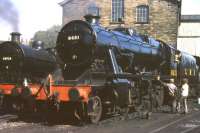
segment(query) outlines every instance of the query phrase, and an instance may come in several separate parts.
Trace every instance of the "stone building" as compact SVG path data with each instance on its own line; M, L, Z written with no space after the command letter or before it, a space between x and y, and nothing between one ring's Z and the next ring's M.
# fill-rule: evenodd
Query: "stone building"
M175 48L177 41L177 29L178 29L181 4L181 0L65 0L59 4L63 7L63 24L64 24L72 20L79 19L84 19L83 16L89 13L98 13L101 17L100 21L101 25L105 26L105 27L122 26L134 28L138 32L143 34L147 34L151 36L173 45Z

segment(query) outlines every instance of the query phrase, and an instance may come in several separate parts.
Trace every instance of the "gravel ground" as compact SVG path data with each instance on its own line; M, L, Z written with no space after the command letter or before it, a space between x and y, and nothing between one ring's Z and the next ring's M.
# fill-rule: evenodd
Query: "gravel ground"
M193 132L200 133L200 105L199 105L192 101L190 101L190 113L186 115L180 114L173 114L168 112L169 108L165 105L159 112L153 113L149 119L142 119L138 117L135 113L129 114L128 118L124 120L124 117L120 116L117 116L106 119L97 124L88 124L80 127L77 123L71 123L70 125L68 121L62 122L64 121L58 121L53 123L49 123L45 122L42 116L33 116L30 118L26 118L20 119L15 115L10 114L6 114L0 113L0 133L22 133L20 132L29 133L67 133L105 133L135 133L154 133L161 132L165 133L169 132L172 133L183 132L181 133Z

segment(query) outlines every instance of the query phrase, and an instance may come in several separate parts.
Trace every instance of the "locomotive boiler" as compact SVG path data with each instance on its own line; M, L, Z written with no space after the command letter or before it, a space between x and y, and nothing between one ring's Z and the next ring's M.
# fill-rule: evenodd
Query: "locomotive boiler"
M56 63L55 57L54 57L48 53L49 52L43 49L39 50L37 50L25 45L19 45L14 42L5 42L0 45L0 64L1 64L0 68L1 72L8 72L13 75L14 75L15 72L17 77L18 76L22 74L28 76L38 77L42 77L46 76L49 72L51 72L55 69Z
M155 68L160 64L161 60L161 55L160 46L159 42L152 38L145 36L140 36L136 34L131 35L128 33L124 34L124 33L117 29L112 31L104 28L98 25L98 19L91 16L85 16L88 21L95 21L89 24L87 21L82 21L78 20L77 21L73 21L64 26L60 32L57 41L57 45L56 47L59 55L67 67L73 66L90 65L93 61L94 58L99 58L105 49L114 48L114 52L119 56L122 55L120 61L122 61L122 67L128 67L125 65L132 65L136 64L142 67L149 67L146 69L151 69Z

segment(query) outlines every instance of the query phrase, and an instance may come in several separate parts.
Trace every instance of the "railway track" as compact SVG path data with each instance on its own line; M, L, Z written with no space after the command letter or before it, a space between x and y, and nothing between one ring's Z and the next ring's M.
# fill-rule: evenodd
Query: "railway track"
M40 116L35 117L28 119L19 119L16 115L4 114L0 114L0 132L3 133L21 133L22 131L28 133L35 133L42 132L47 133L52 133L56 132L61 133L94 133L92 132L99 133L123 133L121 132L127 133L131 132L132 133L184 133L199 133L200 131L200 111L193 109L190 113L186 115L180 114L174 114L159 112L161 113L153 113L150 119L142 119L137 117L133 114L129 114L129 115L128 119L125 119L121 116L117 116L109 118L103 120L98 124L90 124L83 126L73 125L66 123L55 123L50 125L49 123L44 122ZM39 117L42 120L38 120Z
M183 133L189 133L198 128L200 128L200 112L197 112L190 114L183 116L182 116L175 120L171 122L164 124L157 128L149 132L150 133L168 133L170 130L170 133L178 133L176 132ZM200 130L199 131L200 133Z

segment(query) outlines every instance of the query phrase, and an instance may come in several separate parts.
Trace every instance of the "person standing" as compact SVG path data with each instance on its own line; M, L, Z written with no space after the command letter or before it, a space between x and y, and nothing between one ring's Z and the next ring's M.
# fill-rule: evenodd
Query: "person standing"
M165 89L166 87L165 91L165 95L166 93L165 98L165 100L167 103L171 108L171 112L174 113L176 112L176 108L177 104L176 99L177 88L175 84L174 85L174 80L175 79L171 78L168 83L165 83L161 81L161 84L164 85Z
M188 79L184 78L182 82L181 91L181 102L183 102L184 112L184 113L188 113L187 98L189 94L189 90ZM178 104L178 108L180 109L180 101Z

